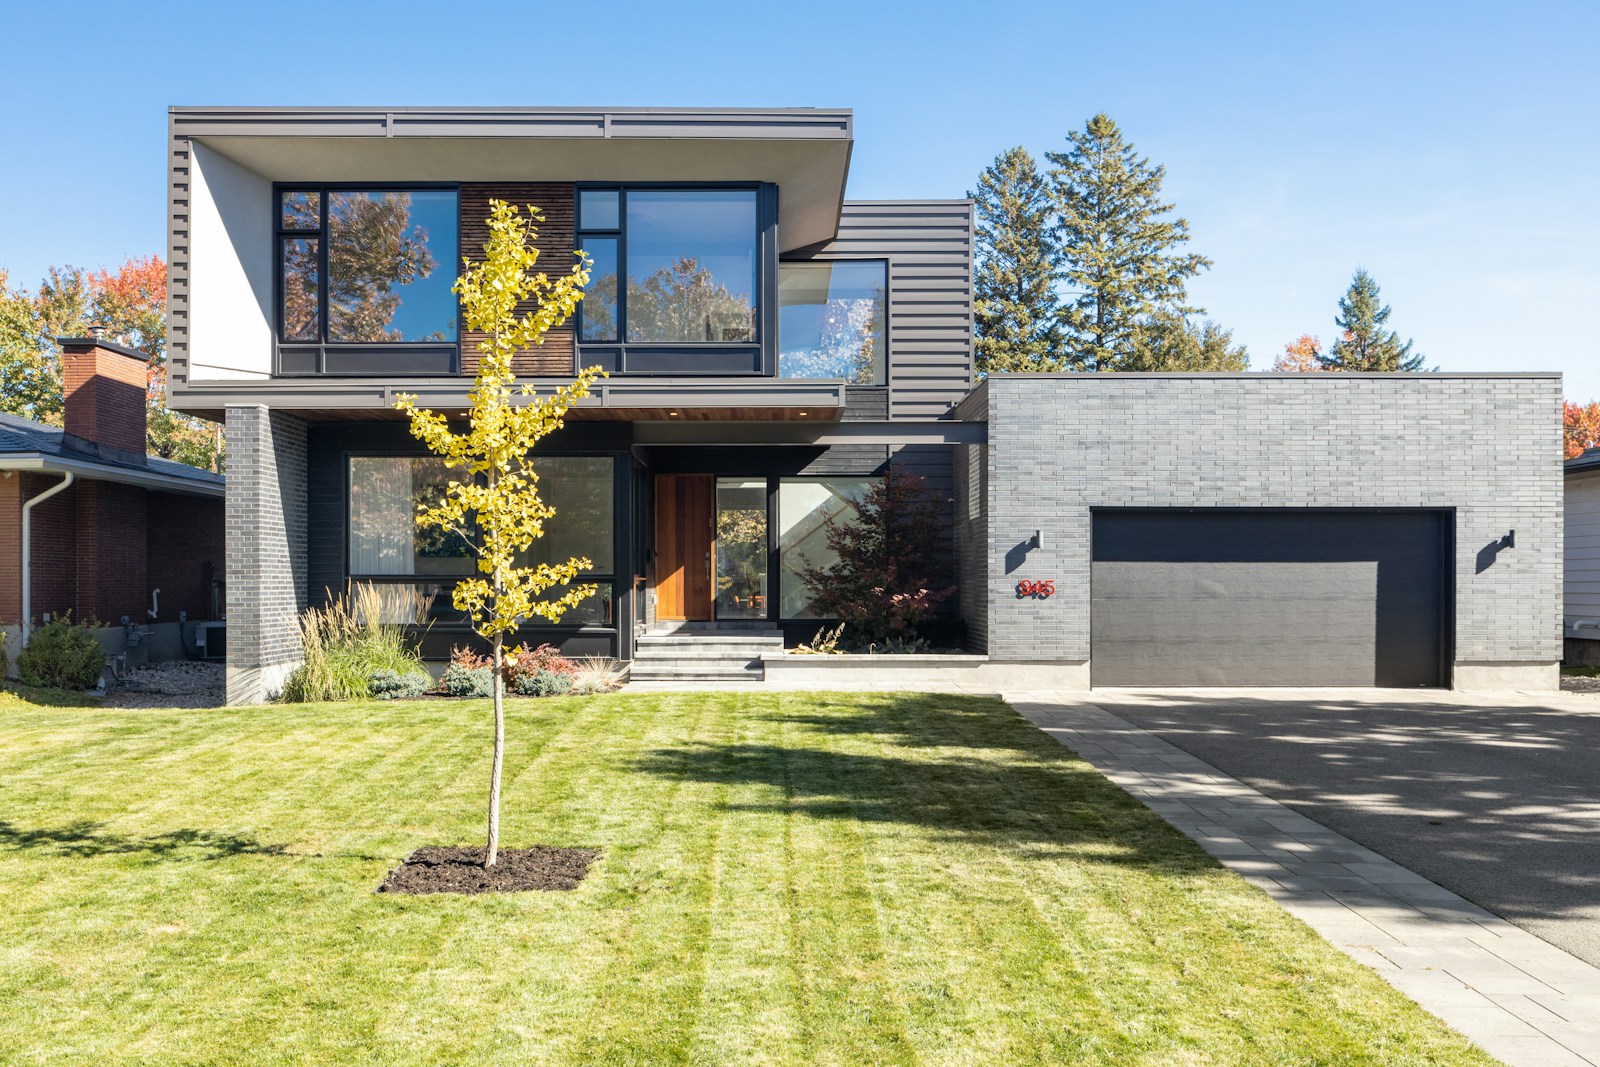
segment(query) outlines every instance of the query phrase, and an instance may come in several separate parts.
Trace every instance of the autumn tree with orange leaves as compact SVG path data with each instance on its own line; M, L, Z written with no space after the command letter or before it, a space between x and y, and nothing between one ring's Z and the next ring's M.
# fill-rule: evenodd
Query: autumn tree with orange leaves
M1563 424L1564 454L1567 459L1575 458L1588 449L1600 447L1600 402L1592 402L1584 406L1570 401L1563 401Z
M1319 372L1327 369L1321 361L1322 347L1319 338L1309 334L1302 334L1298 339L1285 345L1283 353L1278 356L1271 369L1275 372Z
M172 412L166 405L166 263L158 256L128 259L119 269L88 271L74 267L51 267L35 292L11 287L7 273L0 269L0 410L57 426L62 420L62 388L58 337L86 335L91 325L102 326L104 336L143 353L150 359L147 371L147 450L152 454L212 470L221 470L222 442L220 428L208 421Z

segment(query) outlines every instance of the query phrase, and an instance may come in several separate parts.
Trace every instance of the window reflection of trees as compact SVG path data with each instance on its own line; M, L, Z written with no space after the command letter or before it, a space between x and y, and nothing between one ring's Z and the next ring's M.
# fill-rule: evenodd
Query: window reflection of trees
M882 339L885 334L885 291L879 287L870 296L829 299L818 311L818 341L814 347L785 349L781 353L781 376L788 378L840 378L851 384L871 385L880 382L879 364L882 354Z
M701 267L696 257L683 257L640 280L629 279L627 289L628 341L635 342L750 342L755 340L755 309L750 295L737 293L716 282L710 269Z
M329 336L332 341L360 343L449 340L449 336L443 329L407 338L402 330L390 328L403 299L400 288L430 276L438 262L430 250L428 229L411 224L412 194L405 192L335 192L329 194L328 214L329 304Z

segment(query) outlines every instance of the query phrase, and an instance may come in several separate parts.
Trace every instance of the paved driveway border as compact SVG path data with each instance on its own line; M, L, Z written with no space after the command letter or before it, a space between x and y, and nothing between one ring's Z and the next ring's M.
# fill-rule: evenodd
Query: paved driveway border
M1600 1067L1600 970L1547 943L1431 881L1300 814L1095 703L1091 693L1021 692L1003 695L1017 711L1186 834L1226 866L1244 876L1337 947L1374 970L1426 1009L1512 1067Z

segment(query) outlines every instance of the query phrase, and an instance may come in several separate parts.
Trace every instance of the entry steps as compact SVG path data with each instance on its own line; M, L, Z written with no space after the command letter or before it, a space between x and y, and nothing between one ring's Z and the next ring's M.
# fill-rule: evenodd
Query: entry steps
M630 672L630 683L648 683L653 688L669 685L691 688L700 684L761 684L765 677L760 657L763 652L783 650L783 633L760 623L701 625L691 623L661 626L648 631L636 640L635 655Z

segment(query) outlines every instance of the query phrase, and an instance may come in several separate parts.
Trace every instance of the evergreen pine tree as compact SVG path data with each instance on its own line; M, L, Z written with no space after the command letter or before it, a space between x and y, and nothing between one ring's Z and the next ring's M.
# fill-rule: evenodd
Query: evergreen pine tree
M977 365L979 372L1062 370L1060 359L1062 334L1058 319L1060 302L1054 287L1060 256L1052 230L1049 188L1032 155L1020 146L1003 151L980 176L977 191L968 194L976 202L976 265L975 292Z
M1139 158L1112 118L1102 113L1089 120L1083 131L1070 134L1068 151L1046 153L1054 168L1049 174L1063 258L1062 276L1071 294L1060 318L1066 335L1066 363L1074 369L1098 371L1120 369L1132 357L1141 324L1163 311L1185 316L1203 310L1186 306L1186 281L1212 265L1204 256L1176 251L1189 239L1187 220L1167 217L1174 207L1160 199L1164 167L1151 167L1148 158Z
M1117 370L1159 372L1236 372L1250 369L1246 347L1232 345L1232 333L1210 319L1197 324L1175 311L1160 311L1138 326L1129 353L1118 365Z
M1396 331L1385 330L1392 308L1380 303L1379 286L1364 268L1357 271L1346 294L1339 302L1340 313L1335 321L1341 332L1328 353L1317 357L1324 368L1335 370L1391 372L1421 370L1425 361L1423 354L1411 355L1413 340L1401 342Z

